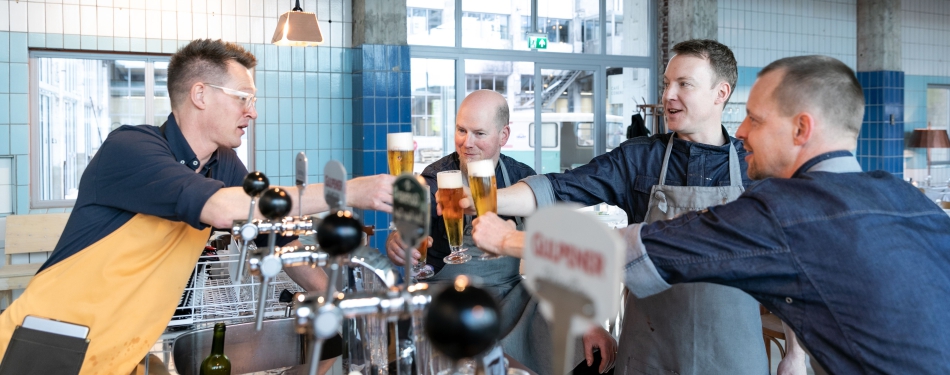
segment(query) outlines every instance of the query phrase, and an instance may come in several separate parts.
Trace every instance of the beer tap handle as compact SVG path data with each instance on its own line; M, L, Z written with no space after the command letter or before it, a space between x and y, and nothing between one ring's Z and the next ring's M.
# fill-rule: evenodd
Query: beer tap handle
M302 217L302 195L307 183L307 177L308 161L304 151L297 154L295 161L295 181L298 191L298 217Z
M243 277L247 250L249 243L255 239L259 232L257 226L253 224L255 205L255 198L269 188L269 181L263 172L255 171L248 174L245 178L242 185L244 190L251 198L248 220L240 227L240 235L242 239L242 244L239 257L237 277L238 283Z
M257 318L255 328L259 331L262 329L267 293L271 282L282 269L281 261L279 257L275 255L275 250L276 240L279 230L273 230L268 238L268 246L266 252L260 262L259 268L262 279L260 287ZM265 190L259 201L259 210L264 217L272 222L277 222L290 212L292 204L287 192L280 188L277 187Z

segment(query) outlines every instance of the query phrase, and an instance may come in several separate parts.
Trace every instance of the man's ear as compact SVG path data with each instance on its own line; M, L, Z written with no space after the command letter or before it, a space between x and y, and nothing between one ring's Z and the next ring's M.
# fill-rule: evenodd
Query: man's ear
M807 112L801 112L793 117L793 127L792 131L793 141L796 146L801 146L807 143L810 139L812 137L815 126L815 119L813 115Z
M189 101L197 108L203 110L206 108L206 104L205 97L208 93L209 88L202 83L200 82L194 84L191 88L189 92Z
M500 146L504 146L506 145L510 135L510 127L509 125L505 125L501 131L500 134Z
M724 81L720 81L717 87L717 94L715 102L716 105L723 104L728 100L732 91L732 87L728 83Z

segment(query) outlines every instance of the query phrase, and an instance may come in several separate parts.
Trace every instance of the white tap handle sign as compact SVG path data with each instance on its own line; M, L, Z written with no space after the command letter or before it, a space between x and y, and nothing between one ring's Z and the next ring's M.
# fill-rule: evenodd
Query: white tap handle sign
M338 210L346 210L346 171L344 166L339 161L331 160L326 163L324 170L324 196L326 201L330 208L331 212Z
M574 337L584 333L591 325L614 317L619 308L619 299L621 288L621 267L624 257L624 241L616 232L591 215L576 211L577 206L557 205L540 209L526 221L526 238L523 256L525 269L526 284L533 293L540 298L541 312L548 321L554 321L555 345L565 345L564 349L555 346L555 353L562 352L561 361L571 361ZM562 364L556 362L555 370ZM571 336L560 339L556 336Z

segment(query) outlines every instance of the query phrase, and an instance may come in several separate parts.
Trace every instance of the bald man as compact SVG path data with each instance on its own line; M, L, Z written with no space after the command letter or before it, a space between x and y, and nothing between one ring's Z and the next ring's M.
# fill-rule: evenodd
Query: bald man
M520 259L508 257L492 260L480 260L481 251L471 239L471 216L466 216L463 246L474 259L462 264L447 264L442 260L450 251L443 219L437 214L435 205L432 205L431 224L432 244L424 261L436 271L435 276L425 281L431 284L449 284L460 274L477 276L482 280L481 286L491 293L501 304L504 336L502 343L504 351L539 374L551 374L548 343L550 338L546 323L536 312L536 303L530 302L530 296L521 284L522 278L519 272ZM495 177L499 189L509 186L523 178L537 174L532 168L500 153L510 134L508 105L504 96L489 90L478 90L468 95L459 106L456 118L455 141L456 151L428 166L422 174L430 188L432 202L436 202L435 194L438 190L437 173L442 171L461 170L466 185L468 163L480 160L492 160L495 166ZM594 347L603 354L596 370L603 373L612 367L617 343L604 329L594 329L584 337L584 356L588 365L594 363ZM393 232L388 239L386 247L389 258L397 265L405 265L404 252L397 234ZM518 217L503 217L512 220L523 230L523 219ZM413 250L414 263L422 256ZM576 360L581 360L579 351Z

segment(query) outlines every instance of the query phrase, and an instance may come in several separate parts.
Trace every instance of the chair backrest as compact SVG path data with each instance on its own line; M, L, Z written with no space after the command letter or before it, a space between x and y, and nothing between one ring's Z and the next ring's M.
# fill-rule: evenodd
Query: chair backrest
M6 217L6 232L5 245L6 263L9 264L10 254L16 254L53 251L64 229L70 213L55 213L54 214L12 215Z

